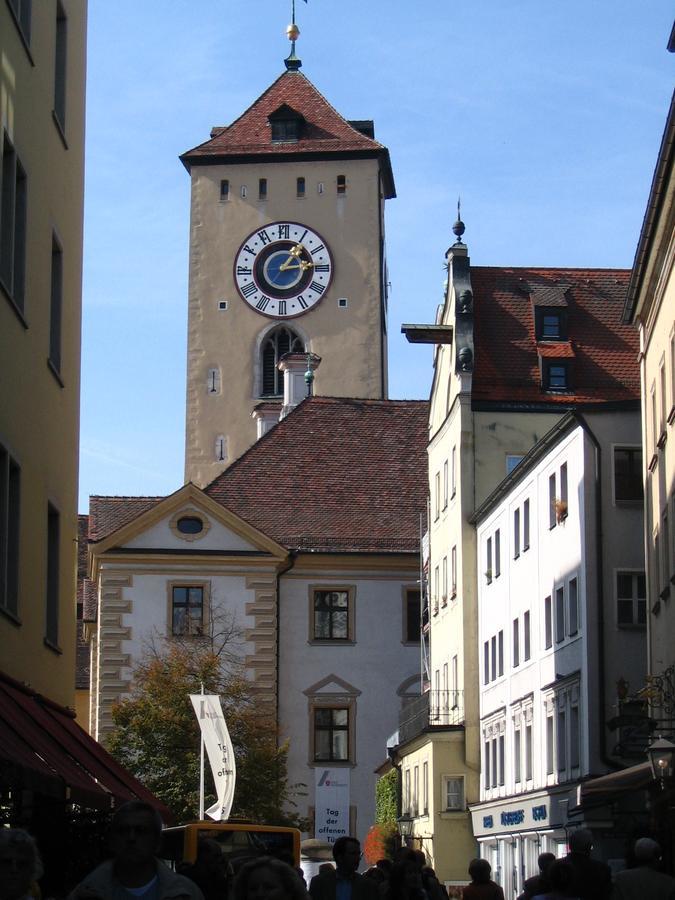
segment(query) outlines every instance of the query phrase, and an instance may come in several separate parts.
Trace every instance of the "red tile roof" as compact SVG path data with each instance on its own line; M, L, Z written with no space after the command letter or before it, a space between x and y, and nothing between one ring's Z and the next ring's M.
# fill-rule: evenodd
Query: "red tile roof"
M89 541L94 542L99 541L136 518L159 503L165 497L157 496L105 496L91 495L90 499L89 530Z
M419 516L426 510L427 482L426 456L428 403L420 401L384 401L314 397L305 400L288 416L247 451L205 489L208 495L288 548L351 552L417 552L419 545Z
M184 153L181 158L188 171L193 164L222 162L235 157L258 157L323 155L360 157L373 156L381 159L387 184L387 196L395 196L388 151L382 144L360 132L338 113L302 73L286 71L231 125L213 130L209 140ZM300 139L296 141L272 142L268 116L285 105L303 116L305 123Z
M640 379L637 358L639 349L637 330L622 324L622 315L630 273L626 270L472 267L471 278L474 295L474 334L475 360L472 397L473 401L566 405L611 401L637 401L640 396ZM571 353L571 381L574 393L548 393L542 390L538 354L546 344L535 340L533 298L540 304L547 294L555 299L556 285L565 291L567 330Z

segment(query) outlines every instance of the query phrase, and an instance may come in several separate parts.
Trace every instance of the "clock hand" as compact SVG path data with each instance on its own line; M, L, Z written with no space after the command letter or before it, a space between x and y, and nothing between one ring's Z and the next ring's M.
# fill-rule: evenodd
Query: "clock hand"
M300 258L303 252L307 252L302 244L299 244L289 249L289 256L287 260L279 266L279 271L285 271L292 268L303 268L304 271L314 263L302 261ZM293 265L294 261L298 261L299 265Z

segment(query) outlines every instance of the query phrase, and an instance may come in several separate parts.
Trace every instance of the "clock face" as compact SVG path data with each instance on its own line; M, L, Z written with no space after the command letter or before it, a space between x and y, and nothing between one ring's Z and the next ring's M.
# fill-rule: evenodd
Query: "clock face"
M241 245L234 262L234 279L242 299L257 312L273 318L290 318L301 315L318 304L330 285L333 271L333 261L326 242L314 231L299 223L287 222L275 222L251 233Z

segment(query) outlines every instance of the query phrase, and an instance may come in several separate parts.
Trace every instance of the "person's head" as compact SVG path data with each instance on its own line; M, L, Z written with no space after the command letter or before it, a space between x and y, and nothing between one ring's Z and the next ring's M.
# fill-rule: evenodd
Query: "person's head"
M581 828L572 832L569 839L570 852L586 855L590 855L593 845L593 837L592 833L589 829Z
M575 876L574 869L571 864L563 860L556 859L546 870L546 878L552 890L564 895L572 891L574 886Z
M333 846L333 856L337 867L342 873L349 874L353 874L358 868L361 857L360 842L355 838L347 836L342 836L336 840Z
M197 869L204 873L221 879L226 878L232 873L231 867L218 841L212 838L202 838L198 840L195 865Z
M391 873L393 866L393 861L387 858L383 858L376 861L376 867L384 873L387 879Z
M636 841L634 847L634 858L639 865L651 865L655 866L658 862L661 856L661 848L659 844L650 838L643 837Z
M295 870L287 864L277 859L270 857L259 857L243 865L237 874L234 884L234 900L306 900L306 892L305 887Z
M147 865L157 854L161 842L162 820L156 809L143 801L129 801L118 808L113 816L111 824L110 848L117 864L132 868L141 868Z
M489 863L486 859L475 858L470 863L468 869L469 874L474 882L479 883L487 883L490 881L491 871L491 867Z
M31 883L40 878L43 872L40 856L34 839L24 830L13 828L5 829L0 827L0 900L16 900L23 897L28 893Z
M412 852L418 868L421 871L424 866L426 866L427 862L425 853L421 850L413 850Z
M387 880L384 872L379 868L375 865L370 867L364 872L364 876L370 879L378 885L382 883Z
M554 853L548 852L544 852L539 855L538 860L538 865L539 869L542 874L546 872L547 868L557 859Z

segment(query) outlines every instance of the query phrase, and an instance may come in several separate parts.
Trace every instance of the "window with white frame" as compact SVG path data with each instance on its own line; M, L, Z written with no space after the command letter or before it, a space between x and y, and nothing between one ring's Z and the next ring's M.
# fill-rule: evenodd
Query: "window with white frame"
M521 784L522 760L521 737L521 728L517 726L514 730L513 758L514 760L514 779L516 784Z
M442 600L444 606L447 602L448 590L448 574L447 557L443 557L442 562Z
M443 509L446 509L448 504L448 491L449 487L448 480L448 462L449 461L445 460L443 466Z
M445 811L450 812L463 811L465 807L464 776L460 775L444 775L442 778L442 807Z
M646 626L646 580L644 571L621 570L616 572L616 589L617 621L618 627L635 626Z
M544 697L544 706L546 726L546 771L548 776L556 776L559 783L578 776L581 752L580 731L580 687L578 681L570 681Z
M434 501L434 516L435 520L438 520L440 513L440 472L436 472L434 484L435 484Z
M564 641L565 637L565 615L564 586L559 586L555 592L555 633L556 643L560 643Z
M412 798L412 802L411 813L413 816L417 816L419 812L419 766L415 764L413 771Z
M512 658L512 664L514 668L520 666L520 651L519 628L519 619L515 618L513 621L513 635Z
M452 658L452 708L456 710L459 706L459 686L458 663L458 656L455 654Z
M500 529L496 529L494 537L495 545L495 569L494 573L496 578L500 577L501 571L501 552Z
M492 570L492 538L488 537L486 543L486 549L485 553L486 563L485 577L488 584L492 582L493 571Z
M456 546L453 546L451 552L451 597L454 598L457 592L457 550Z
M456 493L456 446L453 446L452 450L451 459L451 496L454 497Z
M551 529L555 527L557 523L556 514L556 477L554 473L549 476L549 528Z
M614 501L616 505L637 506L642 506L644 496L642 464L642 447L625 447L614 447L613 456L613 469Z
M520 508L515 508L513 515L513 556L516 560L520 555Z
M498 788L505 784L505 742L506 720L504 714L485 722L483 726L484 762L484 786L487 791Z
M545 649L550 649L552 646L552 599L550 595L544 598L544 645Z
M404 770L403 799L403 808L407 816L410 815L412 810L411 797L411 773L409 767Z
M530 622L530 611L528 610L523 613L523 657L524 661L529 661L531 657L531 645Z
M568 634L571 637L577 634L579 627L578 589L578 580L575 576L568 581Z
M428 762L424 760L422 770L422 807L421 812L423 815L427 815L429 811L428 794Z
M523 506L523 552L528 551L530 544L530 503L529 499L525 499Z

